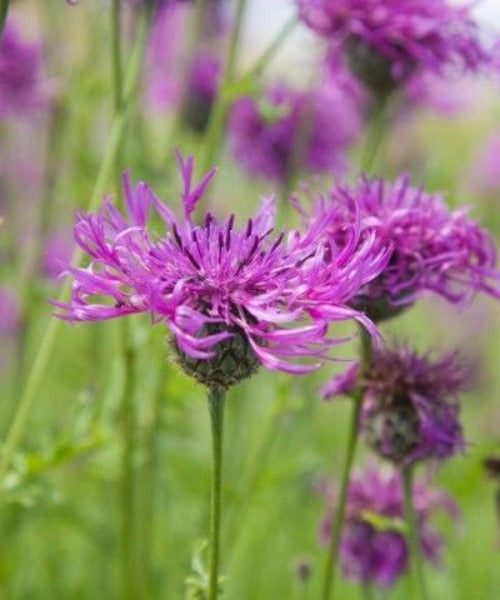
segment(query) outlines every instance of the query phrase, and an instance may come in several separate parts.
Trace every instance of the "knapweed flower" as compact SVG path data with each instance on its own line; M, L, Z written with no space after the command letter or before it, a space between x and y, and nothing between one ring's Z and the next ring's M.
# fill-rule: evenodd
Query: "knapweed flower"
M36 43L28 43L22 40L17 28L9 21L0 39L0 120L15 115L28 113L34 109L39 108L42 102L41 79L41 46Z
M71 259L73 244L71 237L68 232L58 231L50 235L45 246L43 257L43 262L42 266L44 275L50 279L55 280L64 272Z
M373 584L383 587L390 587L407 571L409 551L407 541L404 534L403 517L404 511L403 492L399 473L371 466L364 471L354 475L349 486L345 527L341 543L341 566L345 577L364 584ZM438 509L445 509L454 517L458 517L458 511L451 497L444 492L431 489L422 481L416 481L413 492L420 546L423 557L435 566L441 566L442 562L443 539L431 522L432 515ZM330 516L323 521L321 532L322 542L328 543L331 527ZM331 489L327 488L325 494L329 504L335 503L335 499Z
M479 291L500 298L500 271L496 268L497 256L495 244L491 236L469 217L467 207L451 211L440 194L428 193L421 188L411 187L408 176L404 175L392 182L362 178L356 187L339 186L333 189L328 200L322 196L317 204L315 219L323 220L331 205L339 206L333 214L340 222L332 222L329 235L339 246L355 244L375 232L381 244L391 249L391 256L386 269L359 292L351 304L377 321L393 316L411 304L425 292L432 292L453 303L462 303L471 299ZM346 234L344 228L347 221L360 222L358 240Z
M221 71L221 61L217 58L205 52L195 55L189 74L183 109L183 115L185 123L190 126L193 130L201 133L206 129L213 104L215 100L218 90Z
M347 60L353 72L373 90L380 94L384 94L417 72L430 71L441 74L455 69L475 71L490 61L480 42L478 28L473 20L468 6L456 7L448 0L297 0L300 16L305 23L319 34L326 37L346 54Z
M286 181L291 170L332 171L338 172L345 169L348 148L355 140L361 129L361 116L357 106L344 94L342 103L331 86L307 92L295 92L283 85L276 85L260 101L252 97L243 97L234 104L230 118L229 135L230 146L237 161L248 173L279 181Z
M147 61L147 93L149 102L154 109L160 111L181 110L184 123L196 132L203 132L207 125L211 109L218 90L221 71L221 60L214 51L210 49L210 44L204 40L192 57L190 49L185 47L185 37L183 33L188 25L189 7L180 5L171 6L159 12L154 24L149 43ZM218 28L217 20L219 7L213 2L212 25L208 25L204 37L210 37Z
M251 374L260 365L293 373L305 373L319 366L334 342L328 335L328 323L338 320L356 319L374 332L370 320L345 304L363 283L377 275L387 260L375 244L375 238L367 239L364 245L337 253L324 238L324 224L315 224L303 234L296 231L273 234L275 206L272 199L264 199L258 212L243 228L236 228L234 214L222 223L208 212L199 226L191 216L216 170L210 171L196 187L192 185L193 158L179 158L184 185L184 219L180 219L142 183L132 186L128 175L124 175L123 186L128 212L127 219L107 199L98 214L80 214L74 229L75 239L92 261L87 268L68 267L68 272L74 279L71 303L59 305L61 318L73 321L98 320L146 312L151 314L154 322L165 321L173 336L172 344L185 370L208 386L226 387ZM147 227L148 211L154 208L166 226L166 234L159 236Z
M455 352L435 358L428 354L421 355L402 345L391 348L374 345L371 361L362 379L363 397L361 423L367 442L380 456L397 464L410 464L416 461L435 459L441 460L463 450L465 445L460 419L459 393L469 386L472 375L471 368L465 365Z

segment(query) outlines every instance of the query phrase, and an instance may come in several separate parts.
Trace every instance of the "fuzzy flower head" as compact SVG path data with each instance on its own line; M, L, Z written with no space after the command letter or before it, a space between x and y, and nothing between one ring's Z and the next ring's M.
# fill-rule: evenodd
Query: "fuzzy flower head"
M39 107L42 101L41 84L41 48L39 44L23 42L17 29L9 22L0 38L0 120L15 115L24 114Z
M373 584L383 587L391 587L407 571L409 550L404 533L403 517L404 511L403 492L399 473L371 465L365 472L356 474L351 481L348 494L346 523L341 544L341 564L344 577L365 584ZM424 558L435 566L440 566L443 546L443 539L431 522L432 515L439 508L445 509L454 517L458 516L457 508L450 496L443 492L430 489L423 481L417 481L414 486L414 499L421 550ZM327 543L330 536L331 523L328 517L322 525L322 540ZM331 490L327 488L324 492L330 505L335 501Z
M363 311L376 321L391 317L410 305L424 293L434 293L455 304L467 302L478 292L484 292L496 298L500 298L500 272L496 266L497 254L493 238L469 217L465 208L451 211L440 194L427 193L421 188L412 188L406 174L391 182L362 178L356 187L337 187L331 193L330 199L321 198L316 206L316 219L322 220L331 203L340 207L335 216L340 221L331 223L330 235L340 246L358 243L375 232L381 244L390 249L391 255L386 269L375 279L362 289L352 301L353 306ZM344 228L347 221L360 222L358 240L346 235Z
M125 219L108 199L97 214L79 214L74 230L75 239L91 260L87 268L67 268L74 281L72 299L69 304L56 304L62 311L58 316L71 321L108 319L143 312L150 313L154 322L165 321L173 336L172 344L184 369L208 386L226 387L251 374L259 364L292 373L305 373L319 366L335 341L328 337L328 323L338 320L357 319L374 332L371 322L346 304L358 288L384 268L385 257L379 254L372 238L352 253L331 254L334 250L324 239L322 224L313 226L303 234L296 231L273 233L275 209L273 199L264 199L258 213L241 228L237 228L234 215L221 222L208 212L199 226L191 216L216 170L210 171L196 187L192 184L193 158L179 158L184 187L182 195L185 216L181 220L142 183L133 187L128 176L124 176L123 187L128 213ZM164 223L166 231L163 235L156 234L147 226L149 209L154 209Z
M470 385L471 370L462 363L456 353L449 353L435 359L428 355L420 355L406 347L400 346L392 349L375 345L371 361L363 380L363 399L362 422L365 435L369 445L382 457L396 464L410 464L416 461L433 459L442 460L464 449L464 442L460 420L459 393Z
M243 97L234 104L230 120L229 139L234 156L243 169L251 174L282 182L286 180L292 170L299 167L317 172L345 170L347 151L361 130L361 114L355 102L350 101L346 93L335 92L333 85L308 92L295 92L280 84L270 89L264 99L259 101L252 97Z
M307 25L319 34L326 37L346 54L348 62L353 72L374 91L384 94L417 72L430 71L441 74L452 69L475 71L490 61L480 42L478 29L471 16L469 7L456 7L448 0L297 0L300 16Z

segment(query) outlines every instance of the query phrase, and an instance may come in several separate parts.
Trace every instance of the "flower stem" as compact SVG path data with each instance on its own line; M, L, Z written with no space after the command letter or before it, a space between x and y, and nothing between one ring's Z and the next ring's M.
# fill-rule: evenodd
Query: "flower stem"
M112 63L113 85L113 92L115 112L119 112L122 106L123 96L123 75L121 47L121 8L122 0L113 0L111 15L112 15L111 25L112 49Z
M420 600L426 600L427 596L424 579L418 532L417 521L413 500L413 470L412 466L406 466L401 469L401 474L404 496L404 506L407 529L407 540L409 548L410 562L413 575L414 597Z
M238 0L235 21L230 41L227 60L223 74L219 93L216 98L215 103L210 116L208 125L205 152L202 166L203 172L207 172L213 165L216 159L221 143L221 139L225 128L226 118L229 107L229 103L227 97L227 90L233 80L244 15L246 4L246 0Z
M390 117L390 112L391 97L383 97L378 100L374 106L371 118L371 122L369 123L365 145L362 152L361 163L361 172L367 175L372 171L375 160L385 138L388 132L388 128Z
M219 578L218 572L219 568L220 544L221 498L222 464L223 438L223 420L225 400L225 392L218 388L210 389L208 400L211 423L212 445L212 471L211 494L210 521L210 554L209 577L209 587L208 600L216 600L218 596Z
M134 97L148 35L151 19L151 3L147 3L140 23L134 50L128 70L125 85L123 107L114 118L107 148L100 166L88 207L89 212L94 211L98 205L115 165L117 154L120 148L125 133L128 120L130 106ZM35 398L39 395L39 390L46 373L47 369L55 344L61 323L58 319L52 318L49 323L41 340L33 365L27 377L25 386L9 429L0 456L0 481L3 479L18 445L22 440ZM68 301L71 291L71 284L68 279L59 294L58 301L63 302ZM72 258L72 263L77 264L81 261L83 254L82 249L77 249Z
M9 8L10 0L0 0L0 38L4 30L8 12Z
M358 439L360 414L362 406L363 395L362 380L371 358L371 337L365 329L361 327L360 331L361 345L361 355L358 385L353 400L354 404L352 410L347 450L341 482L339 497L331 515L332 527L329 548L328 547L321 599L329 600L333 593L340 543L344 525L346 506L351 472Z

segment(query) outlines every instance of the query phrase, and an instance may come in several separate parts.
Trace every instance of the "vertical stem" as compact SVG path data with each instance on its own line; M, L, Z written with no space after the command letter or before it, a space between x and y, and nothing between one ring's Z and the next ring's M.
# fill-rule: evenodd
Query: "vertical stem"
M122 0L113 0L111 15L112 15L111 29L112 35L112 42L111 46L112 52L113 95L115 113L121 110L123 98L123 80L122 65L121 42L121 6Z
M407 528L407 541L409 548L409 553L411 568L413 575L414 597L420 600L426 600L427 596L426 591L423 573L423 568L420 547L416 514L413 502L413 470L412 466L406 466L401 469L401 474L404 496L404 509Z
M227 88L233 81L238 49L242 27L244 13L246 5L246 0L238 0L236 12L235 22L230 41L227 60L222 78L220 89L210 116L207 133L205 152L202 166L204 172L208 171L213 165L217 157L225 127L227 113L229 108L229 103L227 97Z
M127 600L138 600L141 596L140 581L138 572L139 562L136 556L137 521L136 516L136 493L134 460L136 435L135 434L135 408L134 395L135 389L134 380L136 365L131 341L128 337L122 340L125 347L123 354L124 380L124 385L122 403L122 438L123 442L122 459L122 493L121 497L122 511L122 580L123 584L122 597ZM123 334L130 336L130 331L123 330L129 328L121 328Z
M0 0L0 38L5 28L5 26L8 12L9 8L10 0Z
M115 117L113 123L107 148L101 162L88 207L90 212L96 209L113 169L120 146L125 133L129 112L129 106L133 100L139 76L150 24L152 7L148 3L141 21L125 84L123 107ZM0 481L4 477L13 455L22 439L26 429L27 421L45 375L54 348L61 322L56 319L51 319L42 338L32 367L26 379L26 383L8 432L0 456ZM58 297L58 301L63 302L67 301L70 295L71 287L69 280L67 280ZM78 264L82 257L82 252L79 248L74 254L72 264Z
M338 500L332 512L331 519L332 525L329 548L328 546L322 591L321 600L329 600L332 596L334 585L341 537L343 532L346 506L351 472L358 439L360 414L362 406L363 394L362 380L365 372L369 365L371 357L371 339L369 333L362 327L360 331L361 343L361 349L360 366L357 390L353 399L354 404L352 410L347 450L342 476Z
M389 108L391 100L389 97L382 97L377 100L373 110L367 133L367 136L361 159L361 171L367 175L371 172L378 152L387 133L389 118Z
M220 544L221 498L222 466L223 436L223 420L225 400L225 391L218 388L210 390L208 399L211 424L212 446L212 472L210 518L210 554L209 577L209 587L208 600L217 600L218 596L218 591Z

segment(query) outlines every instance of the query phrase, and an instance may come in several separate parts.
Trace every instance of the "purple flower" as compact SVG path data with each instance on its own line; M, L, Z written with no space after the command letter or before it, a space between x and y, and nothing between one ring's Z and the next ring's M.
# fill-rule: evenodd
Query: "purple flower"
M321 390L321 394L324 400L329 400L338 396L349 395L355 388L358 380L359 372L359 363L356 361L343 373L333 376L330 380Z
M27 43L22 40L17 29L9 22L0 39L0 120L13 115L28 113L42 104L41 80L41 45L34 43Z
M479 290L500 298L500 272L496 267L496 248L492 237L468 216L466 207L451 212L440 194L431 194L410 186L408 176L403 175L392 183L362 178L355 188L341 186L333 189L329 200L321 197L316 206L315 220L323 220L333 204L339 207L332 215L340 221L331 223L330 236L339 246L356 244L375 233L380 243L390 249L391 254L387 268L376 278L366 285L352 301L352 305L365 312L375 321L393 316L412 303L425 292L433 292L453 303L460 303L471 299ZM360 222L358 239L346 234L345 223L349 221L355 223Z
M295 231L273 235L275 206L272 199L264 199L258 213L241 229L236 228L234 215L221 223L208 212L200 226L195 224L191 216L216 170L210 171L196 187L192 185L193 157L184 161L179 156L183 185L184 220L180 219L142 183L132 186L128 174L122 179L129 218L124 218L108 199L97 214L80 214L74 229L76 241L92 260L87 268L68 267L68 272L74 278L72 299L69 304L56 304L63 311L57 316L72 321L105 319L143 312L151 313L153 322L165 321L173 335L174 348L191 375L206 360L205 369L212 368L214 360L223 360L228 345L237 345L254 366L257 361L268 368L302 374L318 367L335 341L328 337L328 322L356 319L375 332L373 326L363 315L345 305L361 285L375 276L384 266L386 258L377 251L373 237L354 249L338 253L324 237L324 224L316 223L303 234ZM166 225L166 234L159 236L147 227L149 209L154 209Z
M474 163L472 172L470 175L471 182L474 188L481 193L491 196L496 199L496 195L500 190L500 130L496 130L485 141L479 151Z
M478 29L471 16L469 7L456 7L446 0L297 0L300 16L305 23L320 35L325 36L346 53L353 72L372 88L382 92L390 90L393 86L419 71L431 71L441 74L452 69L475 71L490 61L480 42Z
M347 578L366 584L375 584L382 587L391 587L408 569L408 547L403 531L403 490L398 472L382 470L373 465L363 473L359 473L352 478L349 488L346 523L341 544L341 559L342 571ZM447 493L430 489L423 481L417 481L414 486L414 500L422 554L432 564L440 567L443 544L442 537L429 521L437 508L444 508L454 517L458 516L456 505ZM328 516L322 526L322 540L327 543L330 536L331 521ZM327 499L330 505L335 501L331 490L327 490Z
M472 375L471 370L462 363L456 353L449 353L435 359L428 355L420 355L406 347L398 346L393 349L374 345L371 362L363 378L362 426L369 445L383 457L397 464L410 464L416 461L432 459L444 459L463 450L465 444L459 417L460 409L458 394L469 386Z
M210 112L218 90L221 71L221 61L211 49L199 48L195 55L187 57L183 33L187 26L188 12L187 7L177 5L160 11L156 18L149 44L147 66L148 78L148 95L152 106L159 111L178 109L182 112L184 123L197 132L203 132L207 125ZM215 3L213 9L215 22L219 8ZM220 26L214 22L211 27L215 29ZM213 34L211 29L206 35Z
M73 244L71 238L67 232L59 231L50 236L46 244L43 259L43 273L50 279L55 280L65 271L67 266L71 259Z
M232 150L239 164L249 173L284 182L291 170L299 166L314 171L341 171L345 169L347 150L361 130L361 114L358 106L347 93L330 83L312 92L295 92L282 85L276 86L269 90L265 98L259 101L251 97L243 97L235 103L230 119L229 138Z

